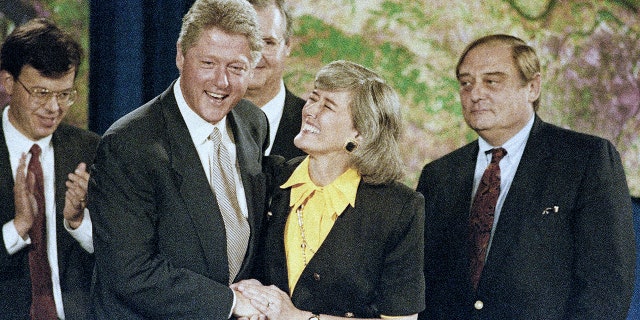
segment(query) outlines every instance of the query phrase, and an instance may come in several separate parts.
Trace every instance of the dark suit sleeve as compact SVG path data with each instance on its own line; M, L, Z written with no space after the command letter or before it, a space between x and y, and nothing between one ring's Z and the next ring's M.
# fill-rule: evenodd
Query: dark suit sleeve
M574 239L576 247L573 285L569 303L571 319L625 319L632 294L634 281L635 247L630 196L619 155L609 141L601 140L598 150L589 155L587 169L581 183L574 213Z
M162 253L161 246L170 247L178 244L167 242L166 238L192 243L197 242L195 235L180 227L192 224L187 215L176 214L175 203L162 198L162 187L170 185L170 181L156 181L162 179L169 180L170 174L155 172L164 168L156 163L166 162L168 156L159 145L135 145L121 139L114 141L113 136L105 136L99 147L90 182L90 208L94 225L94 240L98 279L94 285L94 302L100 314L115 318L192 319L227 319L233 300L232 293L227 286L189 268L180 266L185 260L194 265L203 265L200 255L190 254L199 247L194 244L192 249L184 246L184 255L191 255L182 260L170 261L168 256Z
M406 315L412 312L416 313L424 309L424 300L425 284L423 270L424 248L424 197L418 193L412 193L397 220L392 240L388 242L389 246L385 249L386 253L380 281L380 290L379 309L382 315L396 316Z

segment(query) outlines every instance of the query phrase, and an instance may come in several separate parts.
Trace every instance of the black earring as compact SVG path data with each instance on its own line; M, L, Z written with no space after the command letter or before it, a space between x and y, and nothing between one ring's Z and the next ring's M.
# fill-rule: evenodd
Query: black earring
M349 142L348 140L344 147L346 151L350 153L358 147L358 145L354 140L350 140Z

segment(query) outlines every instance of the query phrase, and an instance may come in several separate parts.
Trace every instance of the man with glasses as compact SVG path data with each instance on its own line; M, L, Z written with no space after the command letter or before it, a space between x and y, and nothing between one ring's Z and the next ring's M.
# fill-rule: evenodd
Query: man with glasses
M270 128L270 145L265 155L273 154L280 155L287 159L306 154L293 144L293 139L300 131L302 115L302 111L305 101L295 95L285 88L283 77L286 60L291 51L290 37L292 33L291 17L285 5L284 0L249 0L257 11L260 30L265 44L262 51L262 57L255 69L246 93L244 97L257 105L267 115Z
M47 19L34 19L15 29L6 39L0 51L0 82L10 97L9 104L1 113L0 140L0 225L2 229L2 247L0 251L0 318L8 319L86 319L89 312L89 292L93 267L92 225L86 205L86 197L89 175L87 167L93 160L100 137L94 133L61 123L77 98L74 83L83 54L80 46L73 38Z

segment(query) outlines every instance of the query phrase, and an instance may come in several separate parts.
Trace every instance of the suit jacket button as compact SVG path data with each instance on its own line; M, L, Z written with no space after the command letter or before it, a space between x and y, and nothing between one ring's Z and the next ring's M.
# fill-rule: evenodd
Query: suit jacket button
M477 300L474 304L474 308L477 310L481 310L482 309L484 305L482 301L481 300Z
M316 281L320 281L320 275L318 273L314 273L313 276L314 280Z
M355 315L351 312L346 312L344 315L344 317L349 318L353 318L354 316Z

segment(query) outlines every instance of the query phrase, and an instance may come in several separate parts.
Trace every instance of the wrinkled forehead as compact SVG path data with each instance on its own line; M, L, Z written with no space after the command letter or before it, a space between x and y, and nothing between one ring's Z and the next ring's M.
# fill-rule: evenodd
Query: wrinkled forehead
M458 71L458 76L461 77L465 75L476 75L496 73L511 74L517 74L517 70L515 64L512 54L512 50L511 46L496 42L491 43L486 43L478 45L469 51L461 62Z

